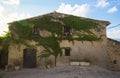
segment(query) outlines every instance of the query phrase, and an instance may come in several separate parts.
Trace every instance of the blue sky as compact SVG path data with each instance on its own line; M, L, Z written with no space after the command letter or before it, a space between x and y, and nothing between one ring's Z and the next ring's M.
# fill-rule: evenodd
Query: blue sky
M40 15L48 13L55 11L68 14L90 18L101 20L106 20L111 22L111 24L109 26L107 30L107 35L109 38L120 39L120 25L117 24L120 24L120 0L0 0L0 34L4 34L3 30L4 31L6 31L8 30L8 26L7 23L10 22L17 20L23 19ZM117 27L113 27L111 26L115 26ZM111 29L109 27L112 27Z

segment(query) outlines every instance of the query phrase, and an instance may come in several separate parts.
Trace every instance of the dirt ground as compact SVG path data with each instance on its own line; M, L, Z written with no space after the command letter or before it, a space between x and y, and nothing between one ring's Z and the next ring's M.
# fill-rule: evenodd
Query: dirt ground
M102 67L94 66L87 67L75 66L58 66L60 67L56 67L48 69L25 69L18 71L11 72L7 72L1 71L0 74L0 78L120 78L120 72L110 71L106 69L100 68Z

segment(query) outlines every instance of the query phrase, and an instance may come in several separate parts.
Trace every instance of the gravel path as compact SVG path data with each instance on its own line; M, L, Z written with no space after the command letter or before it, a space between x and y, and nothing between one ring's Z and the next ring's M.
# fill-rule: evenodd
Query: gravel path
M62 66L60 67L56 67L48 69L24 69L19 71L9 72L0 72L0 78L120 78L120 72L116 72L107 70L96 66L87 67L73 66Z

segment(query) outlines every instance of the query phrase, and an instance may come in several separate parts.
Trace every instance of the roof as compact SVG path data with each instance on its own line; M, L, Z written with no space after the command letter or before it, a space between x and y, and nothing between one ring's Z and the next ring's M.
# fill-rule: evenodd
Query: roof
M69 41L70 40L76 40L83 41L81 40L90 41L95 41L100 39L97 34L92 31L95 29L99 29L100 27L102 31L103 28L104 30L106 26L110 24L110 22L106 21L92 19L88 18L80 17L72 15L55 12L51 12L53 13L50 13L34 17L30 18L29 18L22 20L15 21L11 23L9 23L9 30L11 31L12 35L16 35L16 37L17 39L19 35L19 38L28 39L34 39L34 36L32 32L33 32L34 28L36 28L36 27L41 30L41 31L46 30L54 35L57 34L60 39L67 39L68 39L67 37L65 38L64 37L62 38L63 34L63 28L64 26L69 27L74 31L75 31L74 36L77 36L77 38L72 39L72 37L73 35L69 37Z
M51 16L55 18L63 18L69 16L75 16L73 15L72 15L61 13L54 11L56 12L52 12L47 14L42 15L29 18L25 19L22 19L25 20L30 20L28 21L39 20L41 18L42 18L46 16ZM76 16L74 17L80 17L78 18L90 20L100 24L101 25L107 26L111 23L108 21L99 20L88 18ZM9 24L9 25L16 22L23 21L21 20L17 20L19 21L15 21L7 24Z

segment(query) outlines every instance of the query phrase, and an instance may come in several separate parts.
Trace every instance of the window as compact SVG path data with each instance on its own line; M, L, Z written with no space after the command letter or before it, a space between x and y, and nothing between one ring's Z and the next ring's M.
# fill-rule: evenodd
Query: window
M112 43L114 47L116 44L115 42Z
M35 26L33 32L33 34L38 35L39 35L39 27Z
M99 28L96 29L97 32L101 32L101 29Z
M64 36L70 36L70 27L68 26L64 26Z
M117 61L115 60L113 60L113 64L117 64Z
M65 56L70 56L70 50L71 49L67 48L65 50Z
M102 35L102 30L99 28L96 29L96 30L99 35Z

